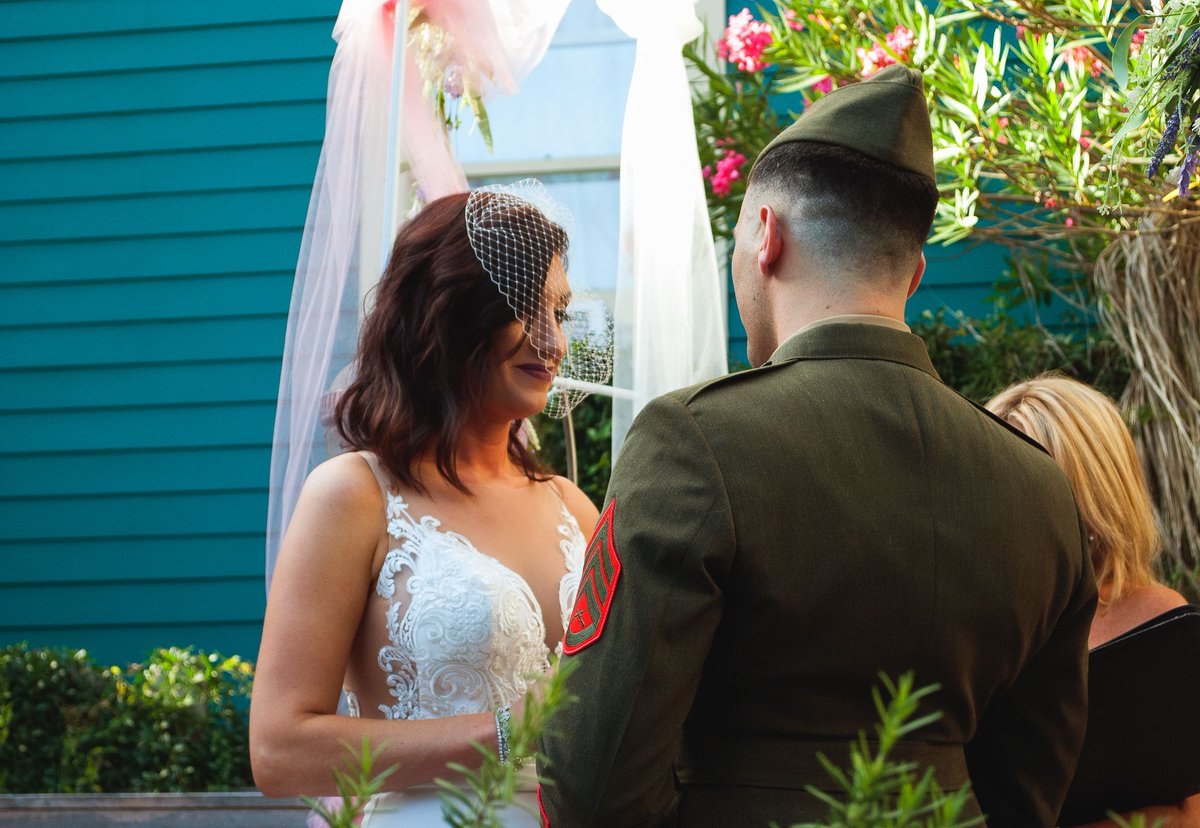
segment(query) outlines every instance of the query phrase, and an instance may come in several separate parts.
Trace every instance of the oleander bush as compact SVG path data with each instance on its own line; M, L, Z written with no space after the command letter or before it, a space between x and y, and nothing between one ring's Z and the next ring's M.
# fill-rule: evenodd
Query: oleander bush
M98 665L84 650L33 648L20 643L0 651L0 793L165 792L228 790L253 786L249 765L247 704L253 675L252 664L239 658L178 648L157 649L143 662L123 667Z
M1022 0L932 0L926 3L779 0L734 14L714 44L710 36L684 50L698 79L692 103L713 233L728 239L746 189L750 165L778 128L840 86L869 79L885 66L902 63L922 73L932 129L936 177L941 195L929 242L935 244L992 242L1008 249L1010 266L1027 298L1038 304L1047 290L1101 329L1123 358L1112 367L1128 374L1124 387L1110 385L1102 369L1098 381L1133 421L1133 436L1149 477L1172 580L1195 594L1200 588L1200 342L1195 333L1200 324L1200 187L1200 4L1193 0L1115 4L1104 0L1067 0L1052 4ZM1086 333L1064 346L1057 329L1043 328L1048 351L1021 346L1019 359L1000 338L979 337L979 325L956 325L930 322L947 358L943 367L960 367L972 374L969 383L943 373L948 383L979 399L996 383L991 368L1058 362L1087 382L1088 352L1080 363L1068 352L1077 345L1090 349ZM956 347L973 340L984 350L974 355ZM1016 331L1003 320L996 320L998 330Z

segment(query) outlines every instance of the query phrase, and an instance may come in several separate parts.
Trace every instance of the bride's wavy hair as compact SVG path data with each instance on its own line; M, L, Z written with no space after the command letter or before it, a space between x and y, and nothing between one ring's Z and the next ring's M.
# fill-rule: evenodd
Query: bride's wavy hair
M462 432L479 412L493 358L493 335L514 321L515 315L476 257L468 237L465 215L468 193L435 199L405 225L397 235L387 266L375 291L375 305L363 322L357 351L355 377L337 402L335 420L348 447L373 451L396 482L421 492L426 489L414 471L418 459L431 455L441 476L461 491L470 492L457 473L456 458ZM551 476L520 437L521 421L514 421L509 427L508 454L530 480L546 480ZM530 262L545 279L554 255L566 256L567 234L531 206L526 220L537 223L554 245L539 256L546 261Z

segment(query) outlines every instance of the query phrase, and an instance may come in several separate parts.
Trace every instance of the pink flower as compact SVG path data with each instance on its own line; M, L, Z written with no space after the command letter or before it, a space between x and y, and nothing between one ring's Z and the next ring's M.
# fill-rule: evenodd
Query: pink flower
M1047 209L1055 209L1057 206L1057 200L1052 197L1048 197L1045 201L1045 205Z
M336 815L345 809L345 801L339 796L324 796L317 799L327 810ZM309 812L306 821L306 828L327 828L327 822L315 810ZM362 819L362 813L353 820L353 825L361 825Z
M717 44L718 56L735 64L743 71L752 72L760 70L768 65L761 57L763 50L772 44L773 37L769 24L753 19L749 9L745 8L736 15L730 16L728 25L721 40Z
M886 36L885 40L888 47L893 51L899 54L905 54L913 45L915 41L915 36L913 32L902 26L897 26L893 31Z
M1139 30L1132 35L1129 51L1130 58L1135 58L1139 57L1142 50L1146 35L1144 30Z
M909 56L909 51L915 43L915 36L913 32L902 26L898 26L885 37L886 48L877 43L868 50L860 47L855 51L862 64L862 77L868 78L886 66L908 60Z
M1089 48L1085 46L1079 46L1067 51L1064 56L1068 65L1075 69L1086 68L1093 78L1098 78L1105 67L1103 63L1099 58L1094 57Z
M1070 217L1066 218L1064 223L1066 227L1073 227L1075 222L1073 218Z
M1016 33L1017 37L1023 39L1025 35L1027 28L1024 24L1018 24L1016 27Z
M813 91L823 94L829 93L833 88L833 80L831 76L827 76L812 86Z
M714 194L720 196L726 196L730 193L733 182L740 178L740 168L747 160L745 156L733 150L725 150L725 155L716 162L716 170L711 176L711 187Z
M1090 136L1090 130L1083 130L1081 136L1077 141L1084 150L1091 148L1092 143L1091 139L1086 136Z
M786 9L783 14L787 26L796 31L803 31L805 27L803 23L797 19L797 13L792 9Z

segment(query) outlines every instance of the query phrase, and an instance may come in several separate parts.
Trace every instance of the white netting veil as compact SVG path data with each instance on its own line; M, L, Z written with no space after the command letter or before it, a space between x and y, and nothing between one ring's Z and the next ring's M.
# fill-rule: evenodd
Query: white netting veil
M610 379L613 365L613 324L606 305L594 294L573 290L567 279L567 252L574 221L568 209L553 199L541 181L526 179L514 183L481 186L470 194L465 210L468 236L475 255L512 310L539 358L545 362L548 372L555 376L544 413L552 417L564 417L583 397Z

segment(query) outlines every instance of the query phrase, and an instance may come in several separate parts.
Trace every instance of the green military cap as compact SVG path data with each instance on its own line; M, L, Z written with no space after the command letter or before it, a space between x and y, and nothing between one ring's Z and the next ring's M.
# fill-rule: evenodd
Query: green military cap
M901 64L892 64L864 81L834 90L812 103L793 124L781 132L758 156L759 161L776 147L785 143L804 141L838 145L935 180L931 127L920 73Z

